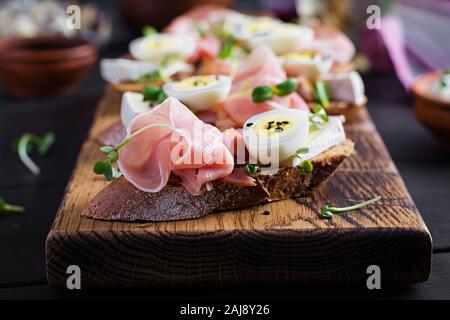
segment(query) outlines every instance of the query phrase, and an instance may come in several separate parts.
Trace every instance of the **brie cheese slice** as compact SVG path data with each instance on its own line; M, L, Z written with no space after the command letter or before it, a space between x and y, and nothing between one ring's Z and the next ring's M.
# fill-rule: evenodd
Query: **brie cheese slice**
M127 128L135 116L143 112L147 111L151 109L150 102L148 101L144 101L144 97L143 94L132 92L125 92L122 97L121 108L121 120L123 125Z

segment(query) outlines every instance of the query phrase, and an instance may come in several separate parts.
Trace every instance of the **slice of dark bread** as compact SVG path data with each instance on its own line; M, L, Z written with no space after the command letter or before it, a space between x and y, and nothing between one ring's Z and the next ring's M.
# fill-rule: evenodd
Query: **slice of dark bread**
M353 153L354 147L353 142L347 139L342 143L330 149L310 161L314 164L314 170L312 174L304 175L298 167L283 167L276 174L256 176L256 186L250 187L220 182L215 182L212 190L203 192L200 196L194 196L189 193L180 185L168 185L158 193L148 193L139 190L122 177L111 183L103 190L83 209L82 216L105 220L140 221L168 221L198 218L214 212L243 208L268 202L308 195L320 184L330 177L340 164Z

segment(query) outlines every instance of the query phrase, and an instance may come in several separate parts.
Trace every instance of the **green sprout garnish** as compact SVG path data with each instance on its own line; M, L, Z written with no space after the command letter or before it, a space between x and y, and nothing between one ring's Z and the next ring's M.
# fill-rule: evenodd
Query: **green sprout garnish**
M32 160L29 155L35 147L38 154L42 156L46 154L54 142L55 136L53 133L49 132L40 137L34 134L30 133L26 133L21 136L15 144L14 146L15 151L18 153L19 157L23 163L33 174L38 175L40 174L40 169Z
M294 79L289 78L273 87L267 86L260 86L253 89L252 94L252 100L256 103L260 103L271 99L274 95L282 97L290 94L294 92L297 88L297 84Z
M137 79L137 82L143 83L150 82L161 79L161 75L159 70L154 70L156 71L149 72L142 75Z
M124 139L124 140L114 147L112 146L102 146L99 150L106 154L106 158L103 160L95 163L93 167L93 172L100 175L104 175L107 181L111 181L116 178L118 178L121 174L120 170L113 166L119 159L119 153L120 149L130 142L134 138L149 129L156 127L163 127L177 132L181 135L184 134L171 126L163 123L153 123L139 129L129 136Z
M160 88L151 86L149 86L145 88L143 93L144 97L144 101L150 101L156 105L162 103L167 97L167 96L164 91Z
M441 89L442 89L446 88L450 86L450 81L448 76L450 75L450 70L444 70L442 76L440 80L440 85Z
M5 213L23 213L25 212L25 208L21 206L13 205L6 203L6 201L2 198L0 198L0 212Z
M264 102L264 101L272 99L273 95L273 91L271 87L267 86L260 86L255 88L254 88L252 92L252 98L253 102L258 103Z
M158 33L157 29L152 26L145 26L143 29L143 35L146 36L150 36L154 35Z
M315 84L315 94L316 98L325 109L327 109L329 106L330 101L327 87L324 81L318 80Z
M357 210L362 208L373 204L381 200L381 196L377 196L377 197L352 206L344 207L341 208L331 207L331 205L327 205L322 208L321 213L321 217L325 219L330 219L332 218L334 214L339 213L347 212Z
M254 176L261 172L261 168L258 165L246 164L244 168L246 173L250 176Z
M231 35L227 35L226 39L221 50L218 54L218 57L221 59L225 59L229 58L232 54L235 41L234 37Z
M322 129L324 124L325 124L329 122L329 118L324 108L320 104L316 104L313 110L313 113L309 116L309 120L312 127L316 129Z
M309 152L309 148L305 147L304 147L302 148L301 148L296 151L293 156L301 160L301 163L299 164L302 174L306 175L307 174L312 173L314 168L312 163L308 160L304 160L302 157L302 155L306 154Z

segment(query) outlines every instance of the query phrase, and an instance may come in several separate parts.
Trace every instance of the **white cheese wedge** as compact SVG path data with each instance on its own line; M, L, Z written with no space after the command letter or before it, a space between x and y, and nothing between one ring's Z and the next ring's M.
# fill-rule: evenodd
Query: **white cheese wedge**
M346 137L343 125L340 117L329 117L329 122L325 124L323 128L319 130L313 130L308 133L308 138L306 143L304 147L308 148L308 152L301 155L302 160L296 157L291 158L283 165L292 166L298 166L304 160L309 160L317 156L331 148L335 146L344 142Z
M179 72L192 72L194 68L189 64L181 61L177 61L161 68L159 65L141 61L126 59L101 59L100 69L101 75L104 80L114 84L126 81L135 81L145 74L159 70L160 73L163 79L167 79Z
M327 86L328 91L331 101L340 101L352 103L359 105L363 104L365 100L365 90L363 81L360 75L355 70L350 72L340 73L321 75L319 78L324 81Z
M144 95L139 93L133 92L125 92L122 97L121 108L121 118L122 124L127 128L135 116L143 112L147 111L151 109L150 102L148 101L144 101Z
M102 59L100 65L100 69L101 75L104 80L114 84L130 80L136 80L144 74L158 70L158 65L135 60L125 59Z

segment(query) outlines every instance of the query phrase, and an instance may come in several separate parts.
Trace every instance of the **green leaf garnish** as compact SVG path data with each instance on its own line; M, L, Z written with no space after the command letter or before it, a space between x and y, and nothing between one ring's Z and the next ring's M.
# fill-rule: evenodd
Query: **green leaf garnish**
M329 118L324 108L320 104L316 104L313 110L313 113L309 116L309 120L312 127L316 129L322 129L324 125L325 124L329 122Z
M40 174L40 169L32 160L29 155L35 147L38 154L42 156L46 154L55 141L55 136L53 133L49 132L40 137L34 134L30 133L26 133L22 135L14 145L14 150L18 153L19 157L23 163L32 173L36 175Z
M302 154L307 154L309 152L309 148L307 147L301 147L303 148L299 148L294 154L296 156L298 156Z
M276 95L281 97L286 96L294 92L297 88L297 84L293 79L289 78L287 80L275 86L274 91L274 92Z
M234 44L235 44L235 40L233 36L231 35L227 35L226 39L220 52L218 53L218 57L221 59L225 59L230 57L232 53Z
M7 213L23 213L25 212L25 208L21 206L13 205L6 203L6 201L2 198L0 198L0 212Z
M273 97L273 92L271 87L267 86L261 86L253 89L252 94L252 98L253 102L258 103L260 103L270 99Z
M330 101L327 87L324 81L318 80L315 84L315 94L316 98L325 109L327 109L329 106Z
M161 79L161 75L159 70L154 70L156 71L149 72L142 75L137 79L137 82L141 83L145 83L154 81L159 80Z
M145 88L143 93L144 97L144 101L150 101L156 104L159 104L164 101L167 97L167 96L164 91L160 88L155 87L151 86L149 86Z
M381 196L377 196L377 197L371 199L355 205L341 208L333 207L331 205L327 205L322 208L321 213L321 217L325 219L330 219L332 218L334 214L339 213L347 212L357 210L362 208L373 204L381 200Z
M450 75L450 70L444 70L440 79L440 88L442 89L446 88L450 86L450 81L448 75Z
M307 174L312 173L314 168L312 163L308 160L304 160L302 157L303 154L307 154L309 152L309 148L305 147L301 147L303 148L300 148L295 152L293 156L301 160L301 163L299 164L302 174L306 175Z
M301 162L300 166L301 170L304 175L312 173L314 168L313 164L309 160L305 160Z
M252 94L252 100L256 103L260 103L272 99L274 95L280 96L281 97L286 96L294 92L297 88L297 84L294 80L290 78L280 83L273 87L267 86L260 86L253 89Z
M154 35L158 33L157 29L152 26L145 26L143 29L143 35L146 36L150 36Z
M246 173L250 176L254 176L261 172L261 168L258 165L246 164L244 167Z

